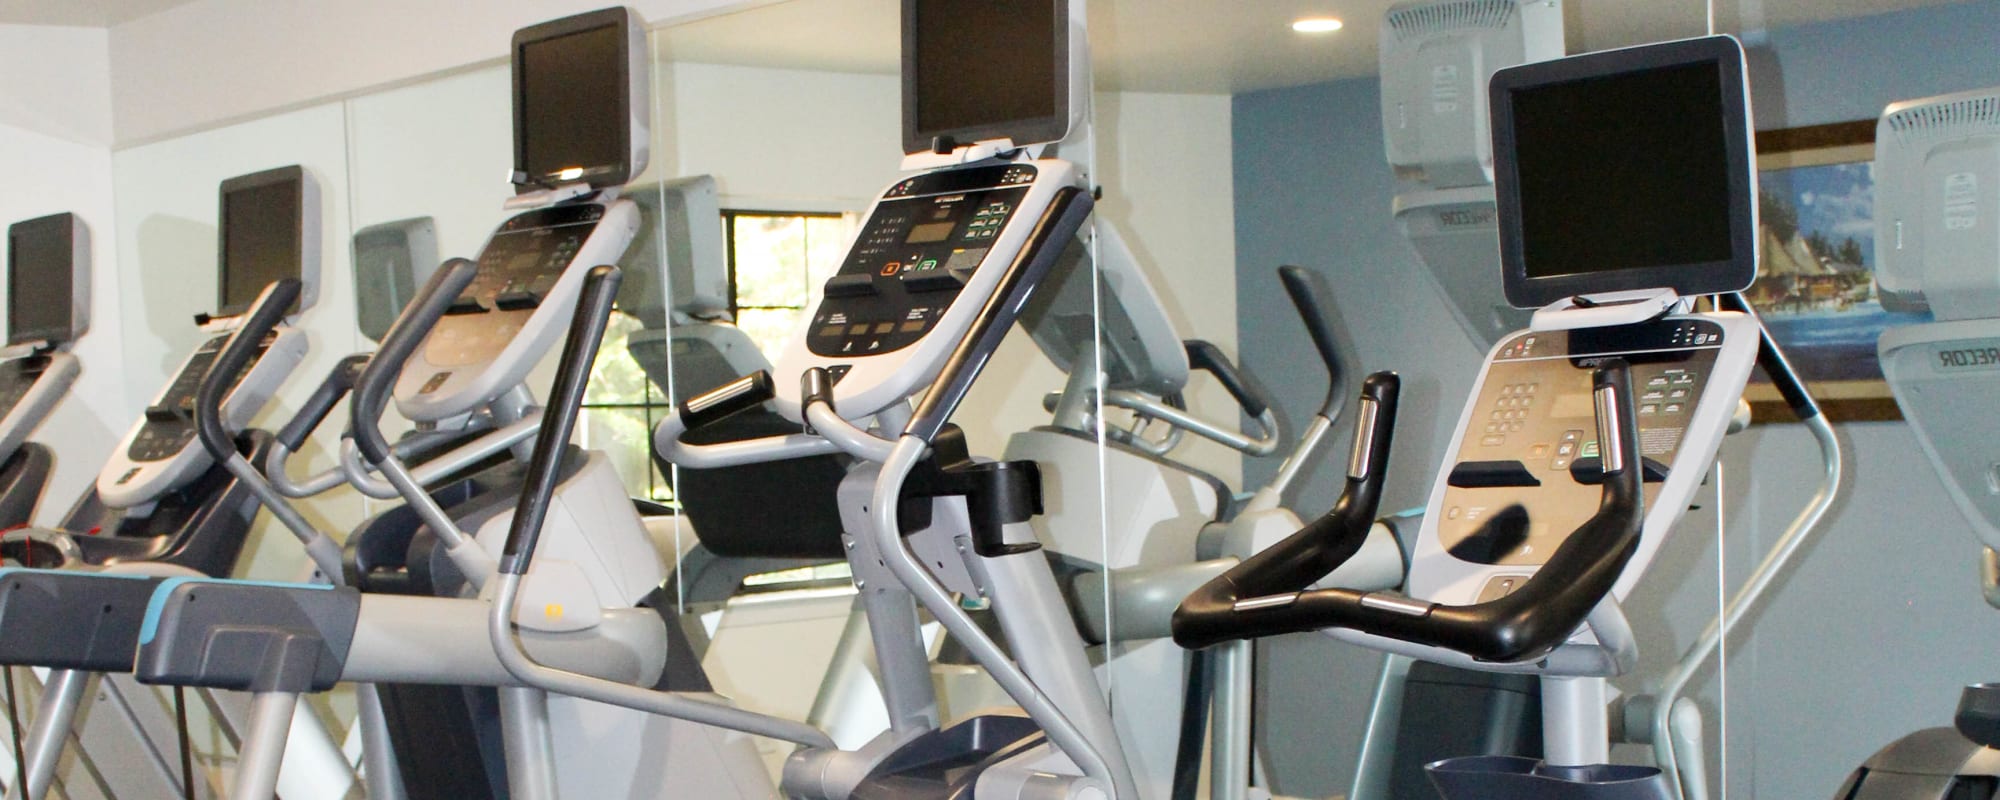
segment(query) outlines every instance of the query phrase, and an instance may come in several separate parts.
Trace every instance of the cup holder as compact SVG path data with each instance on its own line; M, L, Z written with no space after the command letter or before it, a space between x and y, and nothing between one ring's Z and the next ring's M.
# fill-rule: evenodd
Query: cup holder
M1534 759L1512 756L1474 756L1441 760L1425 766L1427 773L1444 800L1673 800L1665 777L1657 768L1626 765L1594 765L1582 767L1552 767Z

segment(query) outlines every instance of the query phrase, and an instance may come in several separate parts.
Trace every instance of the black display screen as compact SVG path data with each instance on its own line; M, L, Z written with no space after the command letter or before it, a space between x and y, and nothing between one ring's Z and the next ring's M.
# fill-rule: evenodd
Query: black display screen
M1729 149L1724 116L1717 112L1723 89L1716 64L1698 63L1519 89L1511 93L1520 213L1522 262L1528 278L1725 261L1732 257Z
M19 222L9 227L7 244L8 290L7 340L9 344L35 340L57 341L66 339L71 330L72 294L74 262L73 217L67 213Z
M600 177L606 168L613 168L622 182L629 153L630 122L627 96L625 32L615 24L519 44L515 64L516 73L517 155L520 169L532 177L552 183Z
M302 278L302 174L294 172L289 178L224 188L221 213L221 284L220 315L244 313L267 285L284 278Z
M905 60L906 148L926 148L936 136L949 136L961 143L1004 136L1022 144L1051 141L1067 127L1067 16L1059 0L1028 0L1024 2L966 2L962 0L908 0L905 5Z

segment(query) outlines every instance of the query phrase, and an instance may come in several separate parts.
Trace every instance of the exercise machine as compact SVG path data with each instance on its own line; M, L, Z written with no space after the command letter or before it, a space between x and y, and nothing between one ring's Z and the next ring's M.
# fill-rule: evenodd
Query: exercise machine
M89 328L91 251L89 228L73 213L60 213L14 223L8 227L6 257L8 306L5 350L0 350L0 530L29 524L53 469L53 455L47 446L26 441L55 408L81 371L80 361L68 350Z
M176 760L172 742L186 736L178 709L165 709L153 694L130 683L132 625L144 607L143 587L169 575L227 576L235 568L257 510L255 497L195 441L196 390L264 284L284 277L316 286L319 224L317 190L309 172L293 165L231 178L220 185L217 313L194 317L207 339L191 353L112 453L94 484L54 529L24 528L0 537L0 550L11 563L37 569L9 569L0 582L0 663L51 668L36 716L21 750L21 773L10 797L41 797L58 781L80 792L87 783L109 797L156 797L193 791L211 797L207 781L192 781L186 758ZM305 333L273 323L220 388L220 410L233 431L230 450L260 461L269 448L270 434L245 428L305 353ZM285 786L293 797L352 783L352 774L334 741L307 717L299 721L302 741ZM228 736L241 729L245 711L235 697L203 696ZM78 759L64 760L65 746L77 719ZM310 308L310 292L285 317Z
M1993 373L2000 368L2000 287L1992 271L2000 250L1978 234L1979 184L1998 177L1981 158L1991 158L2000 126L1992 106L2000 92L1990 88L1890 104L1878 119L1874 176L1878 187L1875 253L1881 304L1886 311L1929 311L1934 321L1888 328L1877 343L1882 370L1898 404L1952 500L1984 548L1981 575L1986 602L2000 607L2000 503L1996 503L1994 441L1980 422L1990 404ZM1993 798L2000 789L2000 687L1980 683L1964 689L1951 727L1936 727L1909 734L1872 755L1833 796L1839 800Z
M1740 45L1726 36L1595 53L1500 70L1491 87L1502 275L1509 304L1535 310L1530 328L1502 338L1487 356L1430 492L1403 594L1309 587L1346 559L1373 523L1386 471L1398 383L1392 374L1376 374L1363 385L1345 491L1330 512L1189 596L1174 617L1175 639L1192 648L1241 638L1312 630L1383 651L1471 670L1535 675L1540 685L1543 757L1479 756L1438 761L1426 768L1443 797L1677 798L1677 768L1611 765L1607 679L1633 669L1638 648L1620 605L1686 511L1737 411L1753 362L1763 367L1803 418L1816 411L1777 348L1737 295L1755 276L1756 233L1747 86ZM1721 309L1695 310L1693 297L1719 293ZM1657 149L1629 137L1662 137Z

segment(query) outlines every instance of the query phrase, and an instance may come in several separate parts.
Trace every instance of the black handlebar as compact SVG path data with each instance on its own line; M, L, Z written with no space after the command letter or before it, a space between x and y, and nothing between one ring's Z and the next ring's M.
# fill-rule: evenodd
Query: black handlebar
M283 321L302 292L302 284L298 279L286 278L267 285L254 302L246 320L230 337L203 377L196 393L194 405L198 437L209 454L219 462L228 460L236 451L231 434L227 431L221 416L223 404L239 373L252 362L263 339Z
M1071 185L1061 188L1036 224L1026 244L1003 274L995 290L930 387L904 432L933 442L990 357L1013 326L1023 306L1050 273L1091 212L1094 202L1090 194Z
M379 420L386 407L403 367L458 296L476 277L477 265L469 260L455 257L440 266L399 316L383 339L377 353L369 361L356 381L350 406L352 432L357 446L370 464L380 465L390 457L390 445L379 428Z
M1183 601L1172 620L1175 641L1188 648L1200 648L1230 640L1336 627L1459 652L1481 661L1516 662L1545 655L1566 640L1611 589L1638 546L1643 517L1639 442L1628 367L1614 358L1601 364L1593 374L1601 450L1607 467L1598 512L1570 535L1531 578L1511 593L1494 600L1463 606L1440 605L1392 595L1340 589L1302 590L1358 551L1373 522L1371 483L1380 491L1377 452L1368 454L1368 474L1351 480L1334 512L1226 572ZM1386 462L1387 415L1378 409L1372 446ZM1527 526L1526 513L1496 513L1486 525Z
M369 360L368 354L352 354L341 359L295 415L278 433L277 442L295 453L304 443L307 437L322 424L333 408L353 387Z
M1211 373L1246 413L1252 417L1261 417L1270 406L1268 400L1216 345L1204 340L1186 340L1183 345L1191 368Z
M1792 412L1803 422L1819 415L1821 410L1807 387L1791 366L1788 358L1763 323L1760 317L1740 291L1721 295L1719 306L1724 310L1741 312L1751 317L1758 326L1760 341L1757 363L1765 372Z
M692 431L762 404L775 396L775 385L768 370L760 370L680 402L677 410L685 431Z
M1339 344L1324 313L1324 304L1320 302L1320 293L1309 272L1301 266L1286 265L1277 269L1280 279L1329 375L1328 391L1319 414L1331 420L1340 405L1343 378L1342 369L1344 361Z
M578 418L591 371L615 301L622 274L616 266L594 266L587 274L559 361L548 404L527 469L527 474L498 567L501 574L525 574L534 552L560 472L563 453Z

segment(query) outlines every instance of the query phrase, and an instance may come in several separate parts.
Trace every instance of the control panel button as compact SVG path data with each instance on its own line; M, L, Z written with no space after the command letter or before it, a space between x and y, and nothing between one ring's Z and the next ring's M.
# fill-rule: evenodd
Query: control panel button
M824 283L824 297L844 297L873 295L877 293L873 277L867 274L847 274L833 276Z

